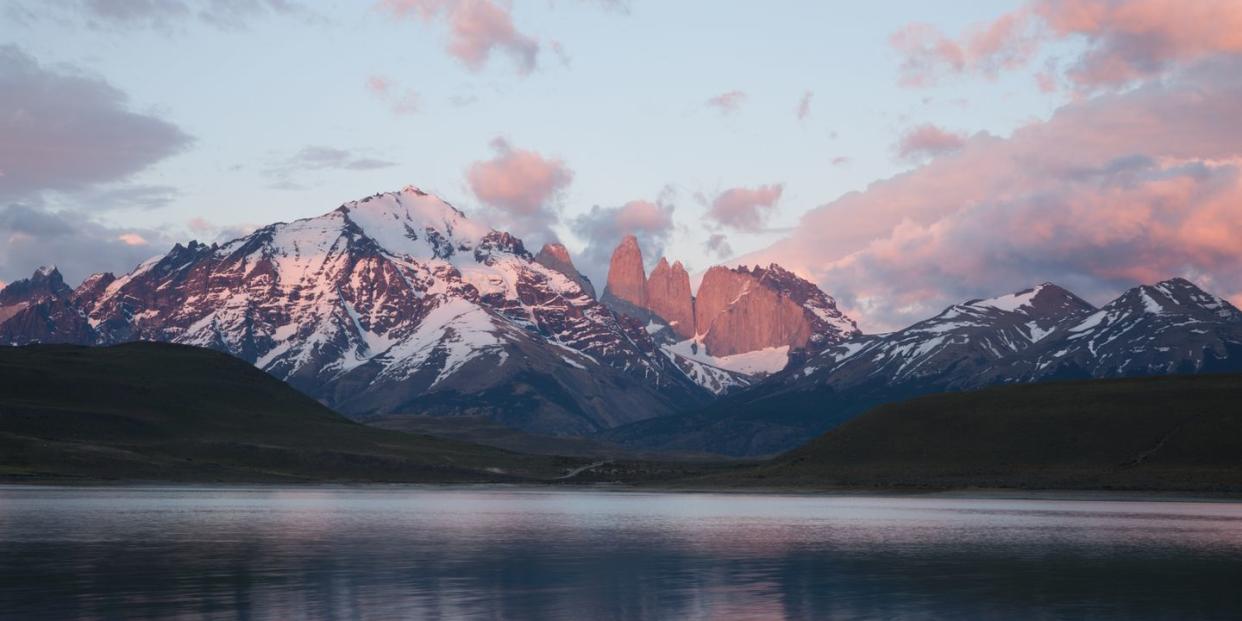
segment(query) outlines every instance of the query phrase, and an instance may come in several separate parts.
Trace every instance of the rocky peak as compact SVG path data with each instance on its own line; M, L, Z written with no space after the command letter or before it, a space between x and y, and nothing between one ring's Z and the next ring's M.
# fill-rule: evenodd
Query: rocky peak
M939 315L923 323L929 325L987 326L991 328L999 327L998 322L1019 326L1019 331L1031 341L1039 341L1054 330L1072 325L1096 310L1092 305L1071 292L1057 285L1045 282L1031 288L1009 294L987 299L976 299L951 307Z
M572 259L566 247L562 244L558 242L551 242L543 245L539 254L545 256L548 260L552 260L569 265L573 265Z
M695 339L705 347L707 355L719 357L770 349L819 351L860 333L856 324L838 309L834 300L812 283L775 264L764 267L711 267L703 277L697 296L692 294L688 272L680 262L670 264L666 258L661 258L648 277L643 277L641 253L633 236L627 236L614 252L609 272L609 286L601 300L616 312L629 315L643 321L661 319L678 339Z
M986 299L976 299L965 302L962 306L970 306L982 309L992 309L1008 312L1017 312L1030 315L1040 315L1059 314L1065 310L1080 309L1090 309L1091 305L1072 293L1054 284L1045 282L1034 287L1014 293Z
M670 267L666 258L662 257L649 276L646 283L647 308L668 323L675 334L683 339L692 338L695 333L695 323L694 306L689 279L689 275L679 260Z
M7 306L19 303L28 303L50 298L62 298L67 297L73 292L64 282L62 275L55 266L45 266L37 269L30 278L19 280L9 284L0 291L0 306Z
M745 269L716 272L715 278L705 277L699 291L699 299L705 311L696 314L696 326L709 353L714 356L727 356L770 348L788 347L793 349L805 347L812 337L811 327L804 308L792 299L775 289L763 286L755 276Z
M710 328L713 320L728 308L731 303L741 297L755 281L746 267L732 269L722 266L713 266L707 270L701 281L696 298L695 310L696 330L698 334L705 334Z
M116 276L109 272L92 274L82 281L79 285L73 292L73 299L94 299L99 297L108 286L116 280Z
M471 251L495 231L469 218L446 201L411 186L399 192L382 193L346 203L334 212L335 218L323 217L310 219L288 230L298 230L300 235L315 235L315 229L335 229L343 218L348 230L356 236L369 238L376 246L393 255L404 256L417 260L450 259L460 251ZM490 243L494 248L498 240L493 239Z
M34 343L75 343L87 341L93 337L93 332L84 314L74 307L72 298L73 290L66 285L60 272L54 267L41 267L29 278L14 282L0 290L0 344L15 345Z
M1222 319L1236 321L1242 320L1242 313L1227 301L1205 291L1185 278L1174 278L1149 286L1142 286L1126 294L1133 297L1135 291L1140 298L1145 310L1157 314L1180 314L1207 319Z
M647 309L646 282L642 254L635 236L627 235L613 252L610 262L604 295L604 299L618 300L641 309Z
M482 238L475 249L474 254L476 261L490 265L494 254L499 253L516 256L528 260L533 260L525 248L521 240L507 232L492 231Z
M808 349L818 351L860 333L856 324L836 307L835 301L816 286L773 263L767 267L712 267L704 276L695 301L695 330L713 356L725 356L770 348Z
M1199 288L1188 280L1177 278L1150 285L1142 285L1128 290L1117 298L1042 342L1040 349L1027 359L1017 360L996 374L1005 377L1019 377L1032 380L1059 377L1111 377L1170 373L1236 370L1237 352L1242 351L1242 313L1230 303Z
M534 259L538 263L560 273L576 283L593 298L597 296L592 284L586 276L578 272L572 261L570 254L563 244L552 242L544 245Z

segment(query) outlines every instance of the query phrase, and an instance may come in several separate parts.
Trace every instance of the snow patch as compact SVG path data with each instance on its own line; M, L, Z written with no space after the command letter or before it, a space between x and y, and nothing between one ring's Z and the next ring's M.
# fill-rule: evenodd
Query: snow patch
M746 375L769 374L782 370L788 362L789 346L772 347L745 353L719 357L707 354L705 346L700 342L693 339L688 339L665 347L669 351L685 358Z
M971 306L993 308L1008 312L1013 312L1029 304L1043 288L1042 285L1033 289L1023 292L1001 296L989 299L975 301L970 303Z

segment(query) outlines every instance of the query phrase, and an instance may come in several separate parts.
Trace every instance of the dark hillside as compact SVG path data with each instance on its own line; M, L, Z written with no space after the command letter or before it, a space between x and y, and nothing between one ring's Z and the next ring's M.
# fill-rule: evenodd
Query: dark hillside
M555 477L578 462L548 457L530 457L477 445L369 427L348 420L247 363L217 351L159 343L134 343L103 348L50 345L0 348L0 478L12 480L94 479L215 481L306 480L411 481L415 482L516 481Z
M1198 375L1047 383L927 396L876 408L807 444L740 477L748 483L819 486L887 486L1145 489L1242 491L1242 375Z

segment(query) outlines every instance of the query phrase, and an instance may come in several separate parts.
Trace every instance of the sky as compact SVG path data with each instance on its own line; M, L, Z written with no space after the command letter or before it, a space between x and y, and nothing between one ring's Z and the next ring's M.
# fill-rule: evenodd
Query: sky
M437 194L478 219L521 236L533 250L548 240L565 242L580 269L601 284L611 250L625 233L638 235L649 266L662 254L700 271L713 264L780 263L817 282L869 331L895 329L966 299L996 295L1052 280L1098 304L1135 285L1181 275L1242 304L1242 135L1242 5L1228 0L1038 0L1002 2L717 2L633 0L411 0L297 2L293 0L0 0L0 282L28 276L38 265L57 264L71 284L96 271L124 272L181 241L224 241L266 224L320 215L349 200L413 185Z

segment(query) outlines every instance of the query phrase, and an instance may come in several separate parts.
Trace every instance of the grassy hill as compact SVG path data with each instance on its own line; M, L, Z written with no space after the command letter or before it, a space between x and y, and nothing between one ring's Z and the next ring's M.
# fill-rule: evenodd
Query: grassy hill
M93 480L272 481L323 480L432 482L548 480L585 462L553 457L527 456L488 447L365 426L350 421L241 360L210 350L168 344L135 343L103 348L61 346L0 347L0 480Z
M805 445L758 467L721 476L736 484L805 487L1001 487L1065 489L1118 489L1242 491L1242 375L1200 375L1049 383L927 396L876 408Z

